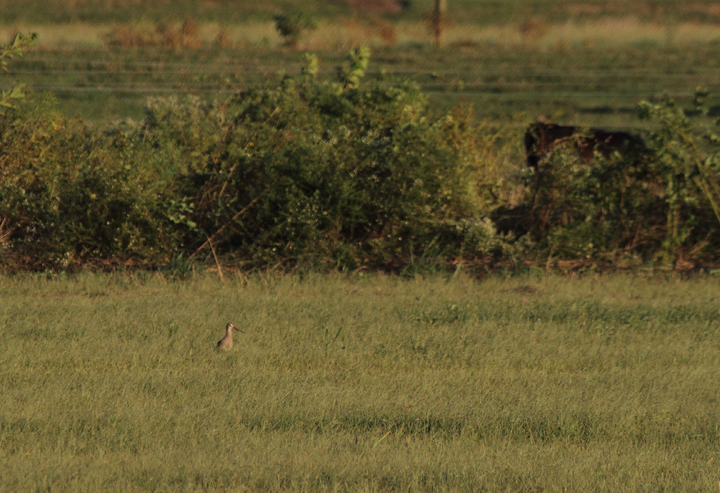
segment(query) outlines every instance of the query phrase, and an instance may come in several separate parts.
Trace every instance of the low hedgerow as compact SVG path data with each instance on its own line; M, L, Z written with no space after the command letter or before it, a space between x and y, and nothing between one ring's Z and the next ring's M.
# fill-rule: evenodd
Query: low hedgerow
M351 63L339 73L338 83L316 82L313 68L315 61L311 57L300 81L287 77L279 85L245 91L224 101L204 104L194 98L180 103L173 99L155 100L149 107L142 141L150 143L160 155L173 162L178 172L176 194L189 200L187 217L197 228L190 232L188 245L198 246L210 239L220 252L254 264L294 264L301 259L314 258L325 266L355 269L367 265L397 267L434 244L439 255L497 254L501 243L493 229L468 220L487 212L481 199L478 162L472 157L477 136L471 131L467 113L457 112L436 118L430 115L423 95L415 85L385 86L375 83L360 85L369 54L359 49L351 55ZM172 167L173 164L161 164L162 169Z
M446 258L500 255L510 247L510 237L497 234L492 223L482 219L491 209L492 185L483 174L484 164L477 156L481 143L469 112L460 110L436 117L429 112L424 96L414 84L387 86L380 83L361 84L370 54L356 49L334 83L316 81L317 60L311 56L299 80L287 77L277 85L244 92L208 103L193 97L148 100L146 119L141 124L123 123L104 133L56 114L48 101L8 113L2 123L3 182L0 197L0 215L14 231L3 245L3 260L33 267L60 267L96 261L159 263L212 251L228 260L251 266L279 265L288 267L305 261L324 268L354 269L365 266L395 269L431 250L435 256Z
M179 239L164 210L165 191L170 182L163 182L157 171L138 162L133 142L126 140L122 133L103 134L76 121L66 119L54 111L52 102L47 100L26 111L19 110L7 112L0 122L0 153L2 157L0 188L0 214L10 231L2 249L2 261L30 268L49 267L65 267L90 261L105 260L124 261L132 259L150 262L160 260Z
M417 85L364 80L370 52L362 48L353 51L333 82L317 80L318 59L308 54L301 75L212 101L191 97L149 98L144 121L119 123L105 130L60 116L50 98L25 97L23 91L4 92L0 101L7 110L0 117L0 261L8 268L67 268L86 264L163 266L188 272L193 262L209 260L246 268L293 267L348 270L374 268L417 273L463 263L486 265L490 259L507 266L526 259L549 266L553 259L581 260L580 265L627 265L650 262L685 270L715 263L720 242L720 139L709 129L700 128L670 101L640 104L641 116L656 123L645 136L646 146L633 155L598 156L590 163L579 162L572 147L559 149L543 159L539 173L522 172L521 157L510 142L520 143L519 131L476 122L468 107L433 115ZM498 218L503 234L489 217Z

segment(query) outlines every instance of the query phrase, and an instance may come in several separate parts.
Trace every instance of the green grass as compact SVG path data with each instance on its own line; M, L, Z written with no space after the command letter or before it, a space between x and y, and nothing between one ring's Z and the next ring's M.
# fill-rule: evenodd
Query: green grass
M383 16L354 14L346 2L279 0L273 2L185 1L174 2L30 1L21 3L0 0L0 38L10 39L18 31L40 31L41 49L11 63L10 74L1 80L3 88L15 81L27 83L37 91L56 94L63 112L104 123L122 118L140 118L146 96L191 93L211 98L223 91L241 90L285 74L299 74L303 51L317 52L321 59L321 77L331 78L351 47L368 44L373 52L368 77L385 77L389 84L401 79L415 80L426 90L432 106L442 111L459 103L474 104L478 118L498 121L519 116L520 126L541 116L573 124L619 128L639 128L634 109L639 101L659 98L666 92L687 106L696 87L703 86L711 91L711 103L719 114L720 38L717 27L720 11L714 3L670 0L650 4L627 1L611 2L511 0L451 0L442 49L435 49L425 20L433 5L433 0L413 0L405 13ZM107 47L113 27L125 26L147 37L156 32L156 22L178 29L185 18L197 21L197 49ZM302 35L298 52L282 48L282 40L273 27L272 15L300 7L318 19L318 29ZM228 42L221 49L214 45L220 32Z
M720 361L720 282L713 277L644 279L630 276L590 277L579 280L552 276L473 280L461 276L404 279L386 276L253 276L224 282L202 275L180 282L155 274L130 275L24 276L0 279L0 490L146 491L385 491L714 491L720 474L720 437L717 380ZM228 320L245 329L231 353L218 355L212 350Z
M647 47L628 45L613 47L582 47L543 50L530 47L488 46L434 50L429 46L374 47L367 78L382 78L390 84L402 80L412 80L421 85L434 109L445 110L460 103L473 104L478 118L499 121L520 115L519 120L534 119L539 115L575 124L632 128L641 125L634 113L637 102L658 98L666 92L689 108L695 87L702 85L711 91L710 105L717 114L720 73L720 44L693 44L683 46ZM67 115L80 115L92 122L106 122L122 118L142 118L145 97L190 93L210 98L260 85L269 79L279 80L282 74L300 75L302 53L251 46L216 51L208 49L173 52L163 49L75 49L70 51L45 49L27 54L24 59L13 61L5 80L27 83L38 92L51 92L58 100L60 109ZM335 78L335 68L343 62L347 50L319 50L321 78Z

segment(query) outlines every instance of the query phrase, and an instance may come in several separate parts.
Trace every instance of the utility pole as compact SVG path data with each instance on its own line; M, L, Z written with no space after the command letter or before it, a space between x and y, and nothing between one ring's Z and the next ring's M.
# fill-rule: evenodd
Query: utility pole
M447 9L447 0L435 0L435 7L431 19L431 27L434 37L434 45L439 48Z

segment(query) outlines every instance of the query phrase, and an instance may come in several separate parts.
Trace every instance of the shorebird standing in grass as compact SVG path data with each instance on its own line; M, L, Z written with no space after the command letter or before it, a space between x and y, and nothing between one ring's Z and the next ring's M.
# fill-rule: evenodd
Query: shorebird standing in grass
M230 350L233 346L233 342L232 331L233 329L240 332L245 332L235 327L232 323L228 323L226 327L226 334L221 340L217 342L216 347L216 351L226 351Z

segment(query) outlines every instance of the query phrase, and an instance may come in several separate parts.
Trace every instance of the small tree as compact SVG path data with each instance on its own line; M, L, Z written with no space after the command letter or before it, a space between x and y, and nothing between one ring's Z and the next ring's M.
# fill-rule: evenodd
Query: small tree
M370 57L370 51L366 46L362 46L348 53L348 63L337 68L339 82L343 85L343 89L355 89L359 87L361 79L365 76L365 72L369 63Z
M284 41L285 46L295 49L303 32L307 30L313 30L317 28L317 24L313 18L303 13L296 13L287 15L278 15L272 16L276 24L276 29Z

